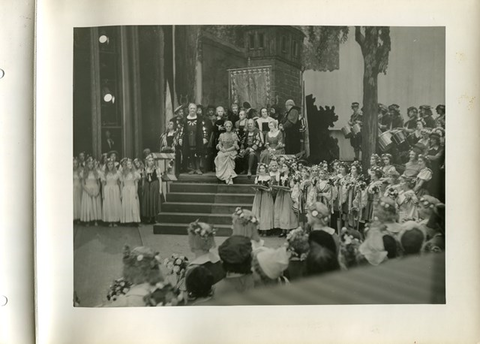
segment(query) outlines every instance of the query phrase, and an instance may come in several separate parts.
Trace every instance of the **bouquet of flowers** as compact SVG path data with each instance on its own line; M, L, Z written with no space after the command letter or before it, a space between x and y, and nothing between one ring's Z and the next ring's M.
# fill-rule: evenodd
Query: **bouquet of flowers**
M153 287L152 292L144 297L145 305L155 307L166 306L176 306L180 304L184 299L183 293L179 289L175 287L169 282L159 282Z
M291 253L291 258L302 261L306 259L309 251L308 234L300 227L289 232L286 239L287 241L286 246L287 244L287 251Z
M248 211L246 214L244 211L241 207L237 207L231 218L238 219L243 223L241 224L245 225L249 222L256 224L258 223L258 219L255 217L251 211Z
M132 284L124 279L123 277L116 279L110 287L107 296L107 300L110 301L116 301L117 299L120 295L125 295L130 289Z
M367 187L367 185L365 181L360 181L357 183L357 187L361 189L361 190L365 190Z
M176 254L171 254L173 255L169 258L165 258L164 262L164 266L167 268L168 274L176 274L177 276L181 276L185 274L186 268L189 262L187 257Z
M387 196L393 199L394 201L398 196L398 192L395 188L391 187L390 186L387 190Z
M348 230L345 228L343 228L342 231L340 243L340 262L347 268L357 265L357 257L359 254L359 248L362 243L361 236L359 232L355 230Z

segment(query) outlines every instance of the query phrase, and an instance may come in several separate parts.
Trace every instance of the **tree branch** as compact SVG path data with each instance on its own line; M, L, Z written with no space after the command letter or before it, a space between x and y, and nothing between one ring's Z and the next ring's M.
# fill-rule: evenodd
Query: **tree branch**
M363 49L364 45L365 39L364 35L361 32L361 28L360 26L356 26L355 29L355 39L362 49Z

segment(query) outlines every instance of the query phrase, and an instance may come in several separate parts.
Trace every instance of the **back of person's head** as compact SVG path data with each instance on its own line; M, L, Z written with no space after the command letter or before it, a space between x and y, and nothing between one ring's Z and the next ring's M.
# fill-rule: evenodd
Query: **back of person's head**
M334 239L332 235L323 230L313 230L309 235L309 242L311 246L313 243L326 248L333 252L337 252L337 246Z
M431 214L427 224L427 227L431 228L435 230L436 230L443 235L445 235L445 204L441 203L438 203L434 208L432 214Z
M425 236L421 230L416 228L409 230L405 231L401 237L401 244L403 248L404 255L409 255L416 254L420 253L422 247L424 243Z
M339 270L340 266L337 258L334 252L328 249L313 242L311 245L311 247L306 259L306 271L308 276L314 275L318 275L329 272Z
M397 243L395 239L390 235L389 234L385 234L382 239L383 241L384 247L387 252L387 256L389 259L393 259L397 257L397 251L398 253L397 247Z
M220 245L218 250L220 258L221 258L224 270L227 272L247 274L251 273L252 249L252 244L250 239L244 236L233 235L226 240Z
M200 265L195 267L188 271L186 277L185 282L189 298L194 298L207 297L212 294L212 288L214 281L214 277L212 273L206 268Z

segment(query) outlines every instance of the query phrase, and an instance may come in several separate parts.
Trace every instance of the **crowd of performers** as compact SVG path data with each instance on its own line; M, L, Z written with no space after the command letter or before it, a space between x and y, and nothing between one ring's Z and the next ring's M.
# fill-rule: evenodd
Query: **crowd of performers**
M106 293L103 306L135 306L200 305L213 299L268 286L287 284L309 276L351 269L364 265L378 265L407 256L436 253L445 251L445 205L430 193L426 182L433 173L426 165L428 158L418 156L412 151L412 160L404 166L404 172L400 175L387 153L381 157L373 154L370 167L364 174L359 162L348 163L340 161L309 166L303 161L283 156L272 158L268 165L260 163L255 181L257 191L251 210L237 208L232 215L232 235L218 247L215 242L216 228L211 224L196 221L188 225L186 232L191 253L183 252L166 257L149 247L125 248L123 259L123 276L114 281ZM266 235L275 228L280 228L286 236L285 243L279 247L266 247L261 235ZM412 164L418 164L421 168L412 169Z
M73 159L73 185L74 207L74 221L83 223L87 226L91 224L98 225L99 220L111 227L116 226L120 223L137 226L140 222L149 223L155 223L155 216L159 214L162 194L161 183L161 172L154 160L154 156L146 151L146 160L125 158L117 163L116 152L111 152L99 161L90 156L86 157L83 152Z

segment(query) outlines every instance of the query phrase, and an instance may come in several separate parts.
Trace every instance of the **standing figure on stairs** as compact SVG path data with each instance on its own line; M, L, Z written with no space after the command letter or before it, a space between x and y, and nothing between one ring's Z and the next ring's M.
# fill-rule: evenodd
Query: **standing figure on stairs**
M188 114L185 120L179 136L179 143L182 147L183 159L182 164L185 169L189 167L191 175L195 173L201 175L200 164L201 158L203 154L204 146L207 142L207 134L206 129L201 118L198 117L196 112L197 108L196 104L190 103L188 107Z
M237 154L237 150L239 149L238 140L238 136L232 131L233 127L233 123L230 121L226 121L224 125L226 132L220 134L217 146L218 153L215 159L216 176L219 179L226 182L228 184L233 184L233 179L237 176L235 172L235 158Z

